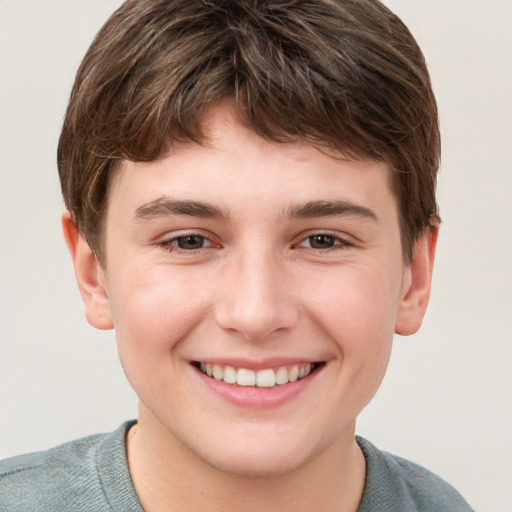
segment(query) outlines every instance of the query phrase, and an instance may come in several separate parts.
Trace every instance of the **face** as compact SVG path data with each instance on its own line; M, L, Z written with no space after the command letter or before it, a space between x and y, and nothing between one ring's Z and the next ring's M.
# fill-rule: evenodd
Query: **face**
M110 193L105 235L106 263L98 281L106 293L102 305L88 310L90 322L106 328L105 317L113 317L122 365L141 402L139 430L186 449L213 467L241 475L276 474L299 468L321 454L354 440L354 419L374 395L384 375L396 326L402 320L414 272L403 264L396 200L390 188L390 172L384 163L334 159L303 143L279 145L265 141L233 120L226 107L212 110L206 122L209 145L186 144L152 163L125 163L117 176Z

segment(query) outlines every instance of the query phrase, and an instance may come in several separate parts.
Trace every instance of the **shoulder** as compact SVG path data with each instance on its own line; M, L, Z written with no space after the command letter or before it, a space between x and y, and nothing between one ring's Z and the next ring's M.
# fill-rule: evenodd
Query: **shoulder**
M358 437L358 443L364 453L367 463L367 480L365 493L361 505L360 512L369 512L373 510L381 510L431 512L473 512L473 510L460 494L448 483L420 465L380 450L368 441Z
M98 477L95 467L95 449L104 436L96 435L76 441L70 442L47 451L23 455L0 462L0 474L1 490L0 511L35 511L58 510L71 500L79 502L81 496L98 487Z
M0 485L1 489L0 512L31 512L63 510L70 511L88 511L101 512L111 510L105 492L104 478L99 469L102 445L109 442L119 444L127 425L123 426L112 434L99 434L70 442L46 451L17 456L0 462Z

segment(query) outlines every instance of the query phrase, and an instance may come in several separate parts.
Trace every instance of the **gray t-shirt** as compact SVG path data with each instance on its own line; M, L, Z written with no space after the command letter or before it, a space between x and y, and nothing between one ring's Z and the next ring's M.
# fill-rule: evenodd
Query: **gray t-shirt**
M99 434L65 444L47 451L19 456L0 462L0 512L143 512L132 483L128 468L125 446L125 433L134 422L127 422L110 434ZM472 512L471 507L451 486L427 470L413 463L381 451L363 438L356 438L366 458L367 472L365 490L358 512Z

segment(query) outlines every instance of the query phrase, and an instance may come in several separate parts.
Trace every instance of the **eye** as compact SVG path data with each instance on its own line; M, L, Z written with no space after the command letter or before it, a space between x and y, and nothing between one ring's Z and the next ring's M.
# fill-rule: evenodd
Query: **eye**
M304 247L319 250L326 250L338 248L343 248L352 245L350 242L332 234L326 233L317 233L309 236L297 245Z
M334 247L336 243L336 239L334 236L326 234L320 234L318 235L314 235L307 238L310 247L316 249L326 249Z
M189 235L179 236L167 241L165 241L162 245L170 249L177 249L185 251L194 251L213 246L212 242L202 235L192 234Z

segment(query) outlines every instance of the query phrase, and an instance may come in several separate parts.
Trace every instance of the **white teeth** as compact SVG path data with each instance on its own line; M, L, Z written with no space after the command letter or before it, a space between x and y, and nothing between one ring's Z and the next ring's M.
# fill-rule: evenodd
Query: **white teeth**
M237 384L241 386L255 386L256 382L256 376L254 371L252 370L244 369L242 368L238 370L237 375Z
M283 366L276 369L266 369L255 371L249 369L241 368L237 369L231 366L225 366L217 364L205 363L201 363L199 367L202 373L219 381L221 380L229 384L236 384L240 386L249 387L271 388L277 385L282 385L293 382L306 377L310 374L314 366L310 363L291 365L293 366Z
M280 385L287 384L288 382L288 372L286 368L287 367L282 367L277 370L276 375L276 384Z
M261 370L257 372L256 377L256 385L259 387L274 387L276 383L276 375L272 369L264 369L266 370Z
M213 369L213 375L214 379L219 380L223 380L224 373L223 369L224 368L219 365L213 365L212 371Z
M296 365L292 367L288 374L288 380L291 382L295 382L297 379L298 381L299 373L299 369L297 365Z
M233 384L237 383L237 374L236 369L230 366L226 366L225 368L224 366L224 379L223 379L226 383Z

